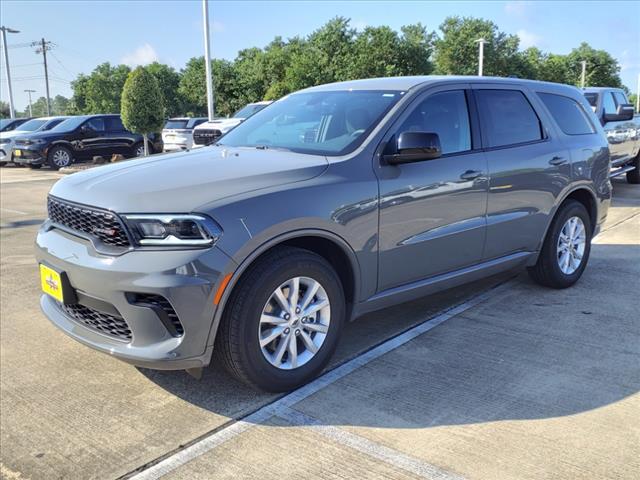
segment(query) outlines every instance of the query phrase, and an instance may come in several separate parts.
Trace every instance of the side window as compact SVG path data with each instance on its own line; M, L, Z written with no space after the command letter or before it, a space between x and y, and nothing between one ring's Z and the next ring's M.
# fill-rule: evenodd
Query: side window
M66 119L57 119L48 123L44 129L42 129L46 131L50 130L56 126L60 123Z
M614 114L617 112L617 108L613 99L613 95L609 92L605 92L604 95L603 99L604 113L607 114Z
M99 117L95 118L93 118L87 121L86 124L88 126L93 130L97 132L103 132L105 129L105 123L103 118Z
M475 91L479 111L481 118L481 128L486 134L488 147L498 147L518 144L541 140L543 136L541 123L533 108L523 93L516 90L485 90L481 89Z
M582 107L579 103L568 97L546 93L538 93L538 95L548 109L558 125L563 132L568 135L573 135L590 134L595 132Z
M613 92L614 97L616 101L617 105L627 104L629 103L624 93L620 92Z
M465 93L462 89L433 94L419 104L397 131L398 134L407 131L436 133L439 137L443 154L457 153L471 150L471 138L469 117Z
M107 129L108 131L119 132L126 130L125 129L121 120L119 117L107 117L106 120Z

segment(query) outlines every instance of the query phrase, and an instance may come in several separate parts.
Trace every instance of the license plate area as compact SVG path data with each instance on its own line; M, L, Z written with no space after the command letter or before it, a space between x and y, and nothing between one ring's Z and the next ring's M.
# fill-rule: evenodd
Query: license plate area
M71 304L76 303L76 297L75 292L71 286L67 276L65 272L59 271L44 264L39 265L40 270L41 288L43 292L58 301L64 304Z

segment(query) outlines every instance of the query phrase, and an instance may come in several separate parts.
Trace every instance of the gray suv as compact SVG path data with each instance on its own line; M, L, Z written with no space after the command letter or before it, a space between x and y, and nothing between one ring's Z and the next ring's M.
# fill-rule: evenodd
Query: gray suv
M195 151L109 165L66 177L54 185L48 199L48 218L36 237L42 284L41 308L55 325L80 342L131 363L157 369L186 369L195 375L216 356L236 377L263 390L286 391L309 381L325 367L335 349L345 322L369 312L516 267L526 267L537 282L557 289L572 286L581 276L588 261L591 240L607 215L611 195L609 149L603 130L580 91L570 86L512 79L465 77L396 77L346 82L315 87L286 96L245 121L212 146Z

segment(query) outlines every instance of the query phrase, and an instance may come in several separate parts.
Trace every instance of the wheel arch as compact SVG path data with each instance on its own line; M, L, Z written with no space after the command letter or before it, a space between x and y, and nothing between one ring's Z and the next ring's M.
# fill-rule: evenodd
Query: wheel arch
M289 246L301 248L311 251L321 256L330 263L340 278L343 285L347 310L345 319L349 320L360 293L360 267L355 253L344 239L333 233L325 230L305 229L280 235L265 242L255 249L242 261L233 273L225 288L215 311L207 345L214 345L220 322L230 296L250 266L274 248L282 246Z

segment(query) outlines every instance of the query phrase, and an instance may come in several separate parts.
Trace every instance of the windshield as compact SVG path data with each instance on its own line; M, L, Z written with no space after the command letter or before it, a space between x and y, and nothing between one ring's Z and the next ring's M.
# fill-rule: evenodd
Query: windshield
M386 113L401 97L404 92L394 91L322 91L292 94L273 104L269 108L254 115L222 137L219 145L238 147L241 146L286 149L301 153L325 155L342 155L355 149Z
M16 130L25 131L31 131L31 132L35 131L39 129L45 124L46 124L48 120L39 119L36 119L28 121L16 128Z
M185 129L187 126L189 120L185 119L169 119L164 126L164 129Z
M53 132L61 132L66 133L74 131L77 128L85 121L89 118L87 117L82 116L78 117L75 117L65 120L51 130Z
M266 107L266 104L249 104L244 107L236 112L233 116L233 118L247 118Z
M585 93L584 95L588 102L592 107L596 107L597 103L597 94L595 93Z
M18 119L1 119L0 122L0 131L9 131L14 129L19 125L25 121L22 121L22 122Z

